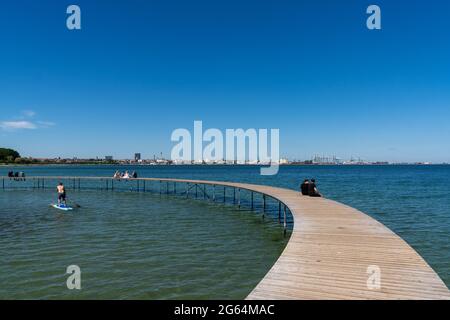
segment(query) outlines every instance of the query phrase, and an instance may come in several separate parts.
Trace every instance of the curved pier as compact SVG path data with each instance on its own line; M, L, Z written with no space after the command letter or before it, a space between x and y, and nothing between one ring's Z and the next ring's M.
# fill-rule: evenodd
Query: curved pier
M224 187L224 202L226 199L225 188L233 188L236 201L236 190L247 190L252 192L252 207L253 205L253 192L262 194L265 207L265 197L269 196L284 205L283 220L286 228L286 206L294 219L291 237L284 251L274 266L248 297L249 300L330 299L411 299L419 300L450 299L450 292L441 279L416 251L398 236L378 221L355 209L324 198L314 198L301 196L298 192L292 190L260 185L225 182L173 179L140 178L127 180L131 183L136 183L137 191L146 191L146 183L159 182L160 190L163 182L167 184L167 193L169 193L169 183L173 184L175 194L177 183L186 184L184 191L187 197L192 187L204 186L214 186L214 192L211 196L211 200L216 200L215 186ZM27 179L33 181L33 187L36 187L36 179L42 179L42 188L46 180L61 180L73 182L73 189L81 188L81 180L100 179L106 188L113 190L115 180L108 178L80 177L33 177ZM203 189L203 196L206 197L206 189ZM5 178L2 186L5 188Z

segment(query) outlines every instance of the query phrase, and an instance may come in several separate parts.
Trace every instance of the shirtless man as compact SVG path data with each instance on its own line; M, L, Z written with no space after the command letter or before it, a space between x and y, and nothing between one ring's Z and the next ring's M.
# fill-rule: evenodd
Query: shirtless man
M66 200L66 191L64 186L63 183L59 183L58 187L57 185L58 201L58 205L61 205L61 201L62 203L63 201L64 205L67 205Z

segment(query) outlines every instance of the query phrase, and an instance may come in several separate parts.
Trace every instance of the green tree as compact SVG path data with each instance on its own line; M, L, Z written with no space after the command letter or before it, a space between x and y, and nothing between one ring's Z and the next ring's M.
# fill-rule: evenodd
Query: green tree
M20 158L20 154L16 151L12 149L2 148L0 148L0 162L14 162L16 158Z

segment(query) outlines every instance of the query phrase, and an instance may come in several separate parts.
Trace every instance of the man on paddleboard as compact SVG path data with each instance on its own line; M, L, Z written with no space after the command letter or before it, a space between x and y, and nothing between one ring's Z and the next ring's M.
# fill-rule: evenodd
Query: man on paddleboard
M66 200L66 191L64 186L63 183L59 183L57 187L58 199L58 205L61 205L61 201L62 202L65 204L63 205L67 205Z

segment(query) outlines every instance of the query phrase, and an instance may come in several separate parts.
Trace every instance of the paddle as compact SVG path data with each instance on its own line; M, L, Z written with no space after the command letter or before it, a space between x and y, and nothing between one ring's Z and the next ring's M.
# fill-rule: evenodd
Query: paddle
M80 208L82 207L78 204L72 201L71 203L72 203L74 207L79 208Z

